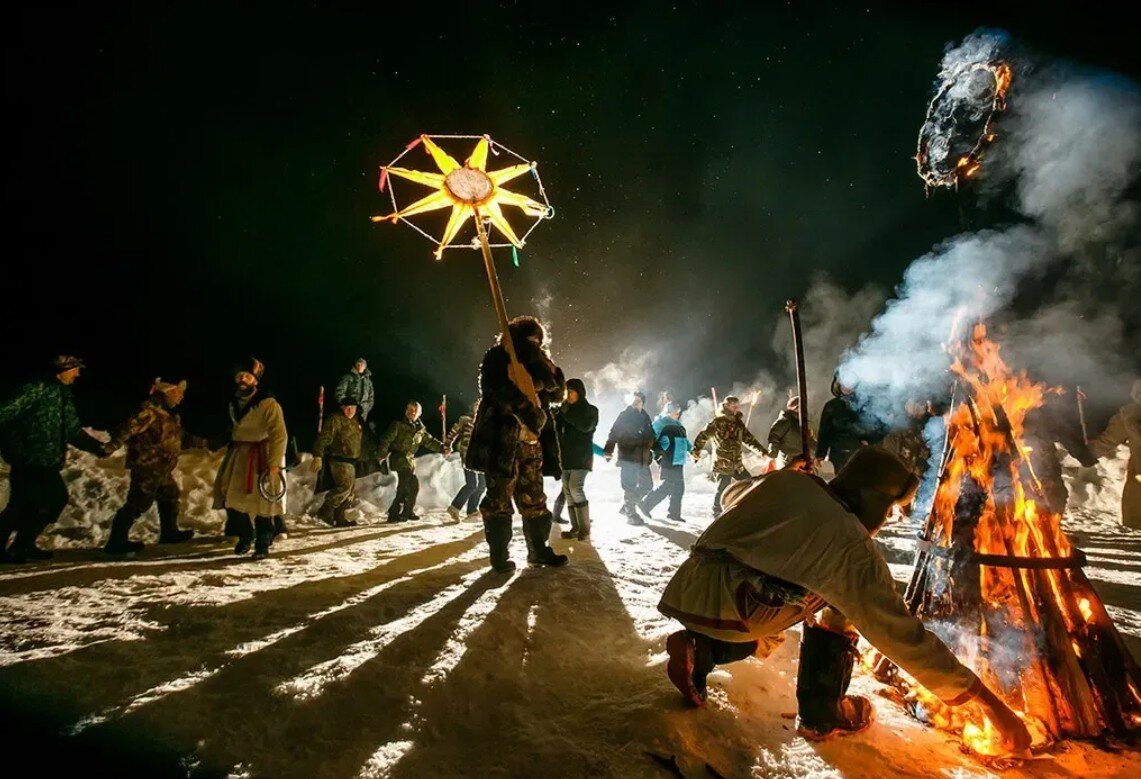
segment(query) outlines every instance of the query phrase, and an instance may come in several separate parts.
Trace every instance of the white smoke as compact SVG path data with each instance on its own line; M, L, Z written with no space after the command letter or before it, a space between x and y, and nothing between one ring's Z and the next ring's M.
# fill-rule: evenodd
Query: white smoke
M1141 98L1135 85L1123 79L1060 66L1040 67L1016 61L1014 88L983 167L991 188L1013 190L1012 204L1027 220L1022 224L957 236L910 265L895 295L858 345L845 355L840 369L841 381L855 387L862 406L884 422L895 420L908 397L940 396L945 386L948 360L944 347L957 317L1005 319L1004 350L1021 367L1095 382L1121 378L1130 368L1113 350L1122 344L1120 317L1136 311L1136 268L1138 228L1137 207L1127 196L1141 166ZM961 63L993 58L1005 42L1001 33L976 33L945 55L942 71L951 73ZM1042 297L1015 313L1011 307L1031 278L1050 282ZM1090 293L1107 273L1117 273L1123 281L1110 292Z

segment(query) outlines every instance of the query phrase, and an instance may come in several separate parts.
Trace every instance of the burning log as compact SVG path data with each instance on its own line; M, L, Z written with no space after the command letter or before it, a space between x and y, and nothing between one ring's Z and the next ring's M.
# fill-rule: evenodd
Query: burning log
M905 597L910 608L1029 723L1037 746L1065 737L1127 736L1141 732L1141 673L1100 600L1082 571L1086 558L1061 532L1061 517L1045 508L1042 487L1030 466L1021 439L1025 414L1042 403L1045 387L1009 370L982 325L977 325L951 367L959 378L947 420L946 452L934 501L917 548L916 564ZM918 688L916 711L933 724L962 732L965 744L977 754L993 754L989 722L959 718L926 692ZM875 671L881 679L892 677L891 663L881 660Z

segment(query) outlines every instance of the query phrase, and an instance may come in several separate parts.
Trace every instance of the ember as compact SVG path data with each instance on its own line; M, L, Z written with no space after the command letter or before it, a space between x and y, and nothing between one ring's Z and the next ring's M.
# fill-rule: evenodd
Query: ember
M959 378L947 423L947 441L938 489L924 531L907 596L908 604L943 640L1024 718L1038 748L1062 737L1124 736L1141 726L1141 697L1136 693L1141 675L1100 600L1083 573L1084 554L1072 546L1061 530L1061 516L1048 511L1021 441L1026 414L1041 405L1047 388L1008 368L980 323L953 352L952 372ZM979 755L996 755L997 737L992 725L971 705L952 710L921 688L916 688L912 708L919 717L935 726L961 733L966 748ZM889 668L883 663L877 670L881 678Z

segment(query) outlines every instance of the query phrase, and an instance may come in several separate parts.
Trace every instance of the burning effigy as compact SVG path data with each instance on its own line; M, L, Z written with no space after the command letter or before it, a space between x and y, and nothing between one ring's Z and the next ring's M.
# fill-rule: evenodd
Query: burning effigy
M1004 39L999 37L976 38L978 45L966 55L945 61L940 73L938 85L919 133L916 156L917 170L928 191L941 187L957 187L962 180L971 177L980 169L985 148L995 139L994 121L1005 108L1007 95L1012 83L1013 71L1000 49Z
M1063 737L1127 736L1141 732L1141 673L1082 568L1085 558L1061 530L1061 516L1048 510L1023 437L1027 414L1041 406L1049 388L1008 367L983 323L976 323L948 349L955 381L938 487L918 545L915 566L905 597L910 608L1023 717L1039 749ZM998 749L990 722L968 706L952 710L881 662L876 671L905 691L912 711L923 721L961 734L966 749L980 756L997 755Z

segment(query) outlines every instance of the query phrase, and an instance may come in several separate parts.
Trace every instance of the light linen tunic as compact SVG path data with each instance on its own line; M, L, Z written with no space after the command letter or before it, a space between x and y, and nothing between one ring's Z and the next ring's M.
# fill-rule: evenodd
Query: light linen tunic
M232 442L219 468L214 487L214 509L231 509L254 516L271 517L284 514L286 510L285 496L277 501L267 501L259 492L257 482L261 472L273 465L284 469L287 444L287 432L281 407L275 399L268 397L260 400L241 417L234 422L231 438Z
M752 481L732 495L730 508L707 528L695 545L696 554L680 567L664 592L658 609L696 632L729 642L761 641L761 649L771 648L773 636L803 618L825 602L843 614L871 644L948 704L956 705L973 696L981 683L907 608L896 588L888 567L866 529L819 479L793 471L778 471ZM767 607L750 598L750 583L757 580L757 571L806 587L810 596L802 606Z

